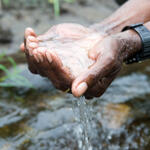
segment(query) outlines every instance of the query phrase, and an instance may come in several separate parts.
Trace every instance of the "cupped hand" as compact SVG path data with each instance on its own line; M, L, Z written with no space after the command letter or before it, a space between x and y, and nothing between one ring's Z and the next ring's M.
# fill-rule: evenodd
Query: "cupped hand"
M93 53L93 58L95 59L95 63L87 69L84 73L80 74L80 76L75 79L72 85L72 92L74 96L78 97L84 94L87 98L99 97L100 96L104 93L108 86L109 86L116 76L121 69L123 61L123 59L120 48L121 49L122 48L121 43L117 39L109 37L107 37L102 41L98 42L93 48L93 50L91 50L91 53Z
M21 49L26 55L29 68L32 73L39 74L49 78L55 86L57 88L64 91L64 90L71 89L72 82L81 74L85 72L95 61L94 54L95 56L95 52L91 51L95 45L101 41L106 35L105 34L101 34L89 28L82 26L78 24L61 24L54 26L43 35L37 36L33 30L34 29L28 28L25 31L24 44L21 45Z
M111 83L115 78L121 69L123 62L134 55L136 52L140 50L141 45L141 41L139 35L135 32L131 30L132 31L128 31L111 36L109 36L98 42L95 45L90 51L93 55L92 59L96 60L95 61L86 71L81 74L73 81L72 88L72 92L74 96L79 97L79 96L84 95L88 98L98 97L102 95Z

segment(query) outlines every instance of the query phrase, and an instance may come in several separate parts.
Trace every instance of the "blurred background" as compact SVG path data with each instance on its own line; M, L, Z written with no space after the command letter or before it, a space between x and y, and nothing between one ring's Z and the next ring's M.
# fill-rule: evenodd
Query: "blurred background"
M94 23L99 22L116 10L125 0L39 0L0 0L0 150L83 150L83 136L80 127L79 129L80 122L78 118L80 118L78 106L74 97L68 94L56 90L48 80L37 75L31 74L28 70L25 56L20 52L19 47L23 40L25 27L32 27L39 35L49 29L52 25L65 22L70 22L77 23L88 26ZM131 66L124 66L118 77L112 84L103 96L97 99L87 102L85 111L89 109L91 110L89 114L90 117L89 122L90 128L88 134L93 150L150 150L150 75L150 61L145 61L144 63L129 65ZM75 115L74 111L79 115Z

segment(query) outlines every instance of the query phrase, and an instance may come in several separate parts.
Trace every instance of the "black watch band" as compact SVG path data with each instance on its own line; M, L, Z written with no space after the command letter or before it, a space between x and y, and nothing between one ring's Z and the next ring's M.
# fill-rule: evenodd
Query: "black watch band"
M141 39L142 45L142 47L140 51L136 54L130 58L126 61L126 64L130 64L136 62L142 61L146 59L150 59L150 31L141 23L137 24L135 24L128 26L124 27L122 31L129 30L127 29L132 29L138 33Z

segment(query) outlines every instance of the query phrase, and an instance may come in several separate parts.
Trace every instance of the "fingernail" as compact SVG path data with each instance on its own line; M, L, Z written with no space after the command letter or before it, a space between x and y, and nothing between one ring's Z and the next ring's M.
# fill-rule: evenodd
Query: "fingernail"
M31 36L28 36L28 39L32 42L38 42L38 41L35 37Z
M40 61L37 55L35 54L33 55L37 62L39 63Z
M79 85L77 88L77 92L78 96L80 96L85 93L86 89L87 91L88 86L86 82L83 82L80 84Z
M32 43L34 42L30 43L29 42L29 47L33 48L37 48L38 44L36 43Z
M46 55L49 62L50 64L52 62L52 58L50 53L48 52L46 52Z
M37 56L37 55L34 55L34 57L39 64L39 60Z
M32 41L35 39L33 36L28 36L28 38L31 42Z
M25 47L24 49L24 44L23 42L20 46L21 51L23 51L24 53Z
M37 55L37 51L36 49L33 51L33 55L37 62L39 63L40 60L39 59Z
M30 27L27 27L26 30L28 30L32 31L34 30Z
M41 41L41 36L39 36L38 35L37 40Z
M29 49L28 51L30 56L32 56L32 55L31 51L33 50Z
M38 53L39 58L41 62L43 62L43 58L41 54Z

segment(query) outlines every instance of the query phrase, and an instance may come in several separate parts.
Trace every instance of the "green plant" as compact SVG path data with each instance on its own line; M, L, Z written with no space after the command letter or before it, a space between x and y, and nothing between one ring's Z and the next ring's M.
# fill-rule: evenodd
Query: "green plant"
M53 4L54 10L54 12L55 16L59 16L60 14L60 0L48 0L49 3ZM3 5L2 4L2 8L4 4L4 6L8 7L10 4L11 6L10 2L11 4L11 0L0 0L0 1ZM65 2L70 3L74 2L74 0L62 0ZM34 3L32 2L37 3L39 2L35 0L34 0L29 0L31 1L27 1L27 3L31 2Z
M60 1L58 0L48 0L48 2L52 3L54 8L54 12L55 16L59 16L60 14ZM64 0L65 2L70 3L74 2L74 0Z
M10 0L2 0L3 4L6 6L8 6L10 2Z
M20 71L16 66L16 62L13 60L14 59L8 56L5 56L5 54L1 54L0 56L0 60L1 60L5 57L11 65L12 66L12 70L11 71L6 68L3 64L0 64L0 70L5 74L1 77L0 78L0 87L17 87L15 86L20 87L32 87L31 83L27 80L29 79L27 79L20 74L21 73L21 69Z

